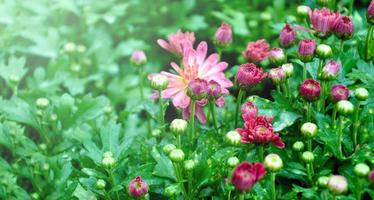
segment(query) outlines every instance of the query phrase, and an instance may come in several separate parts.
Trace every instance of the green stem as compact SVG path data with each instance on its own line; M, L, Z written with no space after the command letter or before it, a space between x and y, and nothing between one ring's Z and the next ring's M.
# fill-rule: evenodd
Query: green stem
M189 137L190 147L190 151L192 150L194 142L194 138L195 130L194 132L195 124L194 122L195 118L195 105L196 101L195 100L191 100L191 104L190 117L190 130Z
M285 83L286 85L287 92L290 100L294 99L293 98L292 92L291 92L289 83L289 79L287 79Z
M239 93L237 99L236 107L235 118L235 124L234 128L237 128L239 115L239 109L242 103L243 98L245 94L245 90L241 87L240 86Z
M161 132L162 137L163 136L165 132L165 128L164 115L164 106L162 96L162 92L163 91L159 90L159 104L160 108L159 123L161 124L159 124Z
M144 97L143 82L143 66L139 66L139 86L140 98L142 102L144 101ZM149 115L147 111L146 113L146 117L147 131L149 136L151 133L151 124L149 119ZM145 111L145 106L144 109Z
M325 97L326 93L325 91L327 87L327 85L326 81L322 80L321 83L321 95L320 100L318 106L319 104L318 108L319 106L318 110L322 112L323 113L324 113L325 107Z
M307 122L311 122L312 112L312 103L310 102L306 102L307 104Z
M245 192L242 192L239 196L239 200L244 200L245 198Z
M303 80L306 80L307 78L307 64L305 61L303 68Z
M178 163L173 163L174 169L178 184L179 184L182 190L182 192L184 199L189 199L187 198L188 196L186 190L183 183L183 178L180 166Z
M188 173L188 195L189 197L193 197L194 196L193 193L193 188L192 179L193 175L192 177L192 173L190 170Z
M312 152L312 140L313 139L309 138L307 140L307 147L308 151Z
M339 53L340 54L343 52L344 48L344 40L341 40L340 43L340 47L339 50L340 48Z
M276 200L276 194L275 179L276 174L277 173L273 172L271 174L272 190L272 200Z
M311 165L311 163L307 163L306 165L308 178L311 184L312 186L313 184L313 180L312 176L313 176Z
M231 200L231 190L229 190L227 200Z
M286 85L286 83L281 83L281 86L285 96L287 99L289 97L288 92Z
M366 40L366 47L365 56L365 60L366 60L370 59L368 58L369 54L369 47L370 43L371 35L372 30L374 30L374 26L370 24L369 23L368 33L367 31Z
M215 108L214 103L213 101L209 101L209 109L211 114L213 125L215 129L217 135L219 135L219 132L217 122L215 115Z
M177 148L181 149L182 148L181 143L181 135L179 134L176 135L177 144Z
M362 185L362 180L361 178L357 178L357 188L355 193L356 197L356 200L361 200L361 191L363 190Z
M324 59L320 59L319 65L317 73L317 78L320 79L321 75L324 62Z
M349 14L353 14L353 10L354 0L351 0L349 8Z
M339 123L337 132L338 134L338 158L341 159L343 158L342 146L342 142L343 126L343 118L341 115L339 118Z
M114 188L115 184L115 178L114 178L112 169L111 169L107 171L109 172L108 173L110 177L112 184L112 188ZM119 199L119 195L118 191L115 192L116 196L116 199L119 200L120 198Z
M333 106L332 117L332 124L331 125L334 130L336 126L336 120L337 110L336 105Z
M360 124L359 120L360 106L360 101L357 101L355 108L355 111L353 121L353 128L352 133L353 141L355 149L357 149L358 146L357 135L358 128Z
M264 146L263 145L259 145L257 149L258 149L257 154L258 152L258 160L261 162L263 162L264 158Z

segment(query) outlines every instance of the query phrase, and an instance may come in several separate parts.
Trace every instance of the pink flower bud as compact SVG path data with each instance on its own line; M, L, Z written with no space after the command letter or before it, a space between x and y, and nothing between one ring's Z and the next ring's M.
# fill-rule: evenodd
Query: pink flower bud
M268 57L271 63L272 62L274 64L279 65L277 66L284 64L287 60L287 58L284 51L282 50L284 49L278 48L274 48L269 52L269 56Z
M189 82L188 87L187 93L189 97L195 100L200 100L206 97L208 89L208 85L207 81L203 79L198 79L198 78Z
M179 30L175 33L173 33L169 35L167 41L166 41L162 39L158 39L157 42L162 48L172 53L178 57L181 57L186 49L191 49L195 41L195 37L193 32L183 32Z
M331 99L333 102L337 102L341 100L345 100L348 99L349 95L349 89L345 86L341 84L337 84L337 85L332 86L331 91Z
M299 59L303 61L304 62L308 62L312 60L313 59L316 48L316 44L314 40L309 39L305 39L300 41L298 49L298 55Z
M252 164L248 162L242 162L237 166L233 172L231 182L235 187L242 191L247 191L251 189L255 184L263 178L266 173L265 166L261 163L256 163Z
M310 20L312 24L317 36L321 38L325 38L329 36L333 30L335 26L336 21L339 19L340 15L338 12L336 13L326 8L321 8L323 9L315 9L309 14Z
M334 80L337 76L338 75L341 68L341 65L337 62L333 60L331 60L323 67L322 72L322 78L325 80Z
M318 99L320 95L321 89L320 83L318 81L311 79L307 79L301 84L299 90L301 95L305 100L310 101L314 101Z
M146 63L147 59L145 54L144 51L134 51L132 55L130 60L132 60L130 61L136 65L141 65Z
M215 99L221 96L222 94L222 90L221 85L217 82L213 80L210 80L208 83L207 92L208 96L214 99Z
M215 34L215 42L219 45L224 46L228 46L232 41L232 30L230 25L226 23L222 23L220 27L217 30Z
M242 53L245 59L249 62L256 62L254 63L260 62L265 59L267 58L269 49L269 44L263 39L259 40L256 40L258 41L248 43L246 50Z
M254 118L256 117L258 112L258 108L251 102L248 102L244 103L241 107L242 118L245 120L249 120L249 118Z
M353 24L351 20L348 16L344 16L340 18L339 18L336 23L335 26L334 31L335 29L335 33L337 36L338 37L345 40L345 39L349 39L353 34L354 30L354 28Z
M279 67L278 68L274 68L270 69L269 74L268 72L268 77L272 80L274 84L278 84L285 80L286 76L286 75L283 68Z
M236 81L237 81L239 85L246 86L253 86L261 82L266 76L267 75L263 73L263 69L261 68L257 68L257 66L255 64L251 63L248 63L240 65L239 69L236 75Z
M148 193L148 186L146 182L139 176L138 176L130 182L128 186L128 190L130 195L135 198L139 198L143 196Z
M374 182L374 170L370 171L372 172L369 172L368 178L370 182L371 181L373 184Z
M374 0L372 0L368 8L367 15L367 21L373 25L374 25Z
M285 24L285 25L281 31L279 37L279 41L281 45L281 46L288 47L291 45L292 45L296 38L296 31L292 29L292 28L289 24Z
M341 194L345 193L348 189L348 184L347 180L344 176L338 175L332 175L329 179L327 186L329 190L333 193L337 194Z

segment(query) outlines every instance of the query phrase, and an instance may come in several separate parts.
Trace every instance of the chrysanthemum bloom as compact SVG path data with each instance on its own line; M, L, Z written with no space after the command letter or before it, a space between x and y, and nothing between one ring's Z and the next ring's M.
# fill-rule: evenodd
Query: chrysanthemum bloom
M335 26L336 21L339 19L340 15L338 12L336 13L326 8L321 8L323 9L315 9L309 14L310 20L312 24L317 36L321 38L324 38L329 36L332 32Z
M345 100L348 99L349 95L349 89L345 86L341 84L337 84L337 85L332 86L331 91L331 98L332 102L337 102L341 100Z
M141 65L146 63L147 59L145 54L144 51L134 51L132 54L131 59L130 57L130 61L136 65Z
M187 94L191 99L196 100L200 100L206 97L208 90L208 84L206 80L197 78L198 79L191 80L188 85Z
M333 60L330 60L322 69L322 79L327 80L334 80L338 75L340 71L341 67L341 65L337 62Z
M298 47L298 55L299 59L303 61L304 62L308 62L312 60L313 59L316 48L316 44L314 40L308 39L303 39L305 40L301 40Z
M269 50L269 44L263 39L253 42L249 42L245 51L242 53L245 59L249 62L253 62L257 63L262 61L267 58Z
M285 25L281 31L279 37L279 41L282 47L288 47L293 44L296 38L296 32L289 24L285 24Z
M226 23L222 23L220 27L217 30L215 34L215 42L219 45L224 46L228 46L232 41L232 30L230 25Z
M244 129L240 128L237 129L238 133L241 135L242 139L242 143L249 143L262 144L260 145L271 143L275 145L275 146L279 148L283 148L286 146L285 145L282 141L279 135L275 133L273 128L271 124L272 120L272 118L266 118L266 116L260 115L260 116L249 118L244 119Z
M351 38L354 32L354 28L352 20L347 16L342 16L344 17L340 17L337 21L334 28L335 34L341 39L345 40Z
M248 162L242 162L235 168L232 175L231 182L236 188L242 191L247 191L251 189L255 184L263 178L266 173L265 166L261 163L256 163L252 164Z
M273 68L269 70L268 77L272 80L274 84L278 84L284 81L286 77L286 75L284 69L281 67L277 67L279 68Z
M195 41L195 37L193 32L185 32L185 33L180 30L179 30L175 33L173 33L169 35L167 41L166 41L162 39L158 39L157 42L162 48L172 53L178 57L179 57L183 56L184 50L192 48Z
M222 94L222 90L220 84L213 80L212 80L208 82L208 86L207 90L208 96L209 97L213 99L215 99L221 96Z
M226 78L223 72L227 67L228 64L225 62L219 62L218 54L213 54L206 58L207 52L207 42L201 42L198 46L196 50L192 49L192 48L185 51L183 58L182 66L178 66L176 63L172 62L171 65L178 74L174 74L164 71L160 74L166 75L169 80L169 84L167 88L162 91L162 98L171 98L173 105L177 108L182 109L184 114L184 118L189 118L189 108L191 101L190 97L188 97L187 92L189 82L198 78L205 80L208 82L212 80L220 84L223 95L228 93L227 87L228 88L232 86L232 82ZM204 99L196 102L196 115L200 122L205 123L206 121L206 117L201 106L205 106L206 100Z
M248 63L240 65L239 69L236 75L236 80L239 85L244 86L252 86L256 85L261 82L265 77L266 79L266 74L264 73L262 68L257 68L257 66L255 64L251 63Z
M284 53L283 49L279 48L273 48L269 53L268 58L272 63L278 65L278 66L284 64L287 60L287 58L285 52Z
M249 120L250 118L254 118L256 117L258 112L258 108L251 102L248 102L244 103L241 107L242 118L245 120Z
M348 184L347 180L344 176L338 175L332 175L329 179L329 180L327 184L328 189L332 192L336 194L340 194L345 193L348 189Z
M135 198L139 198L144 196L144 195L148 193L148 186L146 182L139 176L138 176L130 182L128 186L128 190L130 195L131 196Z
M367 15L367 21L373 25L374 25L374 0L372 0L368 8Z
M301 95L305 100L309 101L313 101L317 100L320 96L321 91L321 87L319 82L315 80L311 79L307 79L301 84L299 90Z

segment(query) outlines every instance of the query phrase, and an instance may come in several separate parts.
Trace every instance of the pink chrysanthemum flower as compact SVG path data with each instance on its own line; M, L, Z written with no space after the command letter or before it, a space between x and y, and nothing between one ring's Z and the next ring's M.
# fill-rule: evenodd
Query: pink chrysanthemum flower
M255 118L257 116L258 110L257 106L256 106L251 102L247 102L245 103L241 106L242 119L243 118L245 120L249 120L251 118Z
M345 86L341 84L337 84L337 85L332 86L331 91L331 99L333 102L337 102L341 100L345 100L348 99L349 95L349 89Z
M261 163L256 163L252 164L248 162L242 162L235 168L232 175L231 182L236 188L242 191L247 191L251 189L255 184L263 178L266 173L265 166Z
M352 21L349 16L344 16L340 18L339 18L336 23L334 28L335 32L335 33L339 38L344 39L348 39L353 36L354 30L354 26Z
M253 42L249 42L245 51L242 53L245 59L249 62L253 62L257 63L267 58L269 50L269 44L263 39Z
M183 56L184 50L192 48L195 41L195 37L193 32L183 32L179 30L175 33L171 33L168 37L167 41L166 41L162 39L158 39L157 42L162 48L174 54L178 57L179 57Z
M313 27L316 32L318 36L323 38L329 36L330 34L333 30L335 26L336 21L340 18L340 14L338 12L336 13L326 8L321 8L323 9L315 9L309 14L311 23L312 23Z
M374 0L372 0L368 7L367 14L367 21L373 25L374 25Z
M190 97L187 95L187 91L190 81L197 79L201 79L209 82L213 80L220 85L222 94L228 94L228 88L234 84L227 78L225 76L223 71L227 68L228 64L225 62L219 62L219 56L215 53L207 57L207 43L202 41L195 50L191 48L184 52L182 66L178 66L174 61L170 64L177 74L175 74L163 71L162 74L168 77L169 83L168 87L162 91L162 98L171 98L174 106L183 110L184 118L188 118L189 114L189 108L191 101ZM196 102L196 115L200 122L205 123L207 120L202 108L206 102L206 98Z
M285 25L281 31L279 37L280 44L285 47L288 47L295 41L296 37L296 31L292 29L292 28L289 24L285 24Z
M139 176L138 176L130 182L128 186L128 190L130 195L135 198L139 198L144 196L144 195L148 193L148 186L146 182Z

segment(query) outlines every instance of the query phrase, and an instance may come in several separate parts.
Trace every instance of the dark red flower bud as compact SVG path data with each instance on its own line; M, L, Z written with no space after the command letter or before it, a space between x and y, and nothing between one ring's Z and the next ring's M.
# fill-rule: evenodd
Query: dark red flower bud
M285 24L285 25L281 31L279 37L279 41L282 47L288 47L293 44L296 38L296 32L289 24Z
M337 102L341 100L345 100L348 99L349 95L349 89L345 86L341 84L337 84L337 85L332 86L331 91L331 99L333 102Z
M309 101L313 101L317 100L320 96L321 91L321 87L319 82L315 80L311 79L307 79L301 84L299 90L301 95L305 100Z
M298 49L298 55L299 59L303 61L304 62L308 62L312 60L313 59L316 48L316 44L314 40L309 39L305 39L300 41Z
M252 164L248 162L242 162L237 166L233 172L231 182L236 188L242 191L247 191L251 189L255 184L263 178L266 173L265 166L261 163L256 163Z
M257 66L255 64L251 63L246 63L248 64L244 64L240 65L239 69L236 75L236 81L237 81L239 85L246 86L252 86L256 85L261 82L265 77L266 79L266 74L263 73L263 69L261 68L257 68Z
M351 20L348 16L344 16L340 18L339 18L336 23L335 26L334 31L335 29L335 34L341 39L345 40L351 38L354 32L354 28L353 24Z
M139 198L143 196L148 193L148 186L146 182L139 176L138 176L130 182L128 186L128 190L130 195L135 198Z
M187 93L189 97L196 100L200 100L206 97L208 90L208 85L206 81L206 80L197 78L189 82L188 87Z

